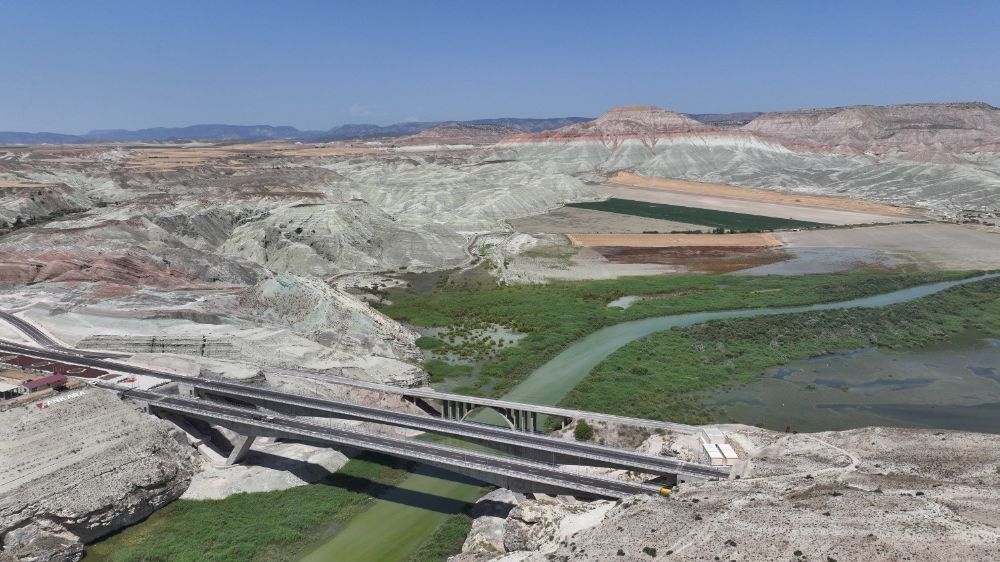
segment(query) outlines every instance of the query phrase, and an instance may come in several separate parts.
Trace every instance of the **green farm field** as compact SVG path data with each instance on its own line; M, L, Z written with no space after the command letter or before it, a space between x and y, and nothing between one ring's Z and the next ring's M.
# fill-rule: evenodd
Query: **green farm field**
M612 198L605 201L595 202L572 203L565 205L569 207L582 208L621 214L666 220L699 225L736 232L757 232L787 229L809 229L820 228L828 225L812 222L722 211L639 201L624 199Z

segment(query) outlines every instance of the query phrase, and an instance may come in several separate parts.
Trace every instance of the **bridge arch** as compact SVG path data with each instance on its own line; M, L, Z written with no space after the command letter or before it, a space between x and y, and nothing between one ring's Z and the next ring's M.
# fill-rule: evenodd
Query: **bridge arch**
M483 405L472 405L473 407L466 411L463 416L461 416L460 421L465 421L477 412L490 411L497 413L511 430L516 428L513 418L510 414L509 410Z

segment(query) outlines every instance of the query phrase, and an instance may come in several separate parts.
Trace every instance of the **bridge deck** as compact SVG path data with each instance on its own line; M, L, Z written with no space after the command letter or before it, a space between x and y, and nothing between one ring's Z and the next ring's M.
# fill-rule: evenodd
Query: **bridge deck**
M606 422L615 424L673 431L679 433L692 434L698 431L696 427L685 424L612 415L608 414L487 398L442 392L427 388L412 388L369 382L330 374L294 369L265 369L266 372L287 376L310 378L336 384L397 395L427 399L467 403L499 409L508 409L533 412L556 417Z
M544 435L517 431L493 425L432 417L335 400L308 397L214 381L193 383L195 389L280 411L286 406L304 410L303 416L322 412L338 416L404 427L469 439L486 444L503 445L534 450L538 454L550 454L553 464L593 464L595 460L599 465L661 475L681 475L700 478L726 478L729 470L671 458L644 454L617 448L554 438Z
M125 392L128 397L148 403L151 409L199 419L252 434L288 437L361 450L371 451L438 466L492 481L491 475L514 481L513 487L539 487L543 489L561 490L597 497L620 498L636 494L657 494L661 488L657 485L617 480L567 471L556 466L513 458L504 457L411 439L388 436L350 429L333 428L304 422L294 418L277 416L267 420L256 419L260 414L255 410L199 400L188 399L149 392L129 390Z
M90 357L86 357L54 349L41 349L0 340L0 350L36 355L40 357L134 374L143 374L181 382L215 393L273 408L276 403L329 412L377 423L386 423L469 438L487 443L491 442L533 451L536 458L546 458L538 454L547 454L553 463L568 464L596 464L655 474L673 474L699 478L726 478L728 473L724 469L596 445L571 442L523 432L514 432L493 426L463 421L429 417L369 407L347 402L294 395L238 384L186 376ZM400 395L440 398L451 400L477 400L473 397L418 389L408 389L359 381L350 381L352 385L374 390L389 389ZM532 407L532 405L485 399L478 399L482 403L499 407ZM536 407L543 413L555 412L559 416L571 412L587 418L591 413L544 407Z

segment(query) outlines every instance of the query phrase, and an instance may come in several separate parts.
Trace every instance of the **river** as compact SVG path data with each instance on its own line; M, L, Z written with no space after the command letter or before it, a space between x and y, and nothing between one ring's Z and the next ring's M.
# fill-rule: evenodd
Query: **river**
M655 332L714 320L861 307L882 307L930 295L954 286L1000 276L995 273L960 280L928 284L874 296L841 302L791 307L750 309L671 315L621 323L601 329L575 343L538 369L502 398L543 405L555 405L602 360L625 344ZM449 514L458 512L466 502L475 501L479 486L460 477L419 467L414 474L406 478L400 486L403 490L439 496L449 507L443 510L436 501L427 505L400 501L395 496L398 492L390 491L380 498L364 513L354 519L332 539L307 557L307 562L327 562L347 560L362 562L377 562L404 559L425 540Z
M719 391L705 402L707 406L725 409L719 421L737 421L780 431L785 428L804 432L848 429L863 426L916 427L997 433L1000 427L1000 341L969 331L946 342L903 353L871 348L843 351L791 362L778 368L769 369L761 379L753 383Z

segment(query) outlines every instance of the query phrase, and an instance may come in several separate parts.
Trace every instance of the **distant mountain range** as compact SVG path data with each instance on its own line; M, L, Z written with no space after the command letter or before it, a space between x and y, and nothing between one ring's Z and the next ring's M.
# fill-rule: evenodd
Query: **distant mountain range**
M0 144L71 144L95 142L162 142L199 140L204 141L241 141L290 140L318 142L412 135L438 126L451 124L468 125L489 125L500 126L525 132L539 132L558 128L593 119L580 117L530 119L514 118L504 118L463 121L408 122L382 126L370 124L347 124L324 131L303 131L290 126L204 124L175 128L160 127L135 130L114 129L92 131L83 135L71 135L55 133L0 132Z

